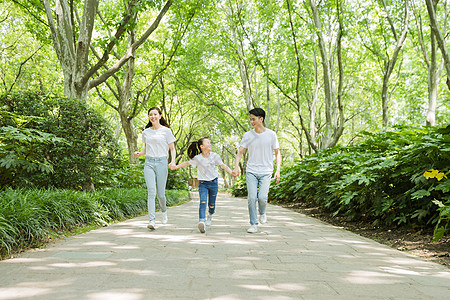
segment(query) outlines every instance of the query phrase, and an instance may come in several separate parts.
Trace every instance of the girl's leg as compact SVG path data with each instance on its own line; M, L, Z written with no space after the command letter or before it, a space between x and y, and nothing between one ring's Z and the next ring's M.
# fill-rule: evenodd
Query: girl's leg
M166 199L165 192L167 180L168 173L167 160L166 158L160 158L156 163L156 189L160 207L160 211L165 213L167 209L166 204Z
M205 217L206 208L207 204L208 194L208 189L206 184L204 181L200 181L199 184L199 189L198 187L199 193L200 202L199 209L199 220L200 222L204 222L206 218Z
M209 187L208 206L208 211L210 215L214 214L215 210L215 206L218 190L218 180L217 178L210 182Z
M148 214L150 222L155 220L155 208L156 186L156 176L153 164L152 164L148 158L146 158L144 168L144 176L147 188L148 194L147 205L148 203Z

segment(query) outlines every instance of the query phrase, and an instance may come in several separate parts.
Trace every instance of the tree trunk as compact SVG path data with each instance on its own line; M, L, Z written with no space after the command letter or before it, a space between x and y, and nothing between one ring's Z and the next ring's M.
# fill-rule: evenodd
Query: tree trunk
M281 111L280 94L278 90L277 93L277 119L276 123L275 132L278 133L280 121ZM278 83L280 80L280 64L278 64ZM268 80L269 80L269 76L267 75Z
M446 45L446 41L439 27L436 14L437 1L430 0L426 0L426 4L428 13L430 20L430 25L433 33L436 38L438 46L441 51L444 60L447 73L447 81L446 81L449 91L450 89L450 55L448 49Z
M139 159L134 157L134 152L138 150L137 147L137 135L134 126L134 117L130 117L130 111L132 104L132 85L135 73L135 62L134 57L135 53L132 50L132 58L128 60L128 64L124 79L122 86L120 95L122 99L119 99L119 112L123 129L126 136L127 143L128 147L129 159L130 164L137 164L139 161ZM129 47L135 43L135 30L132 30L129 35Z
M242 39L238 36L237 31L232 19L229 20L230 24L231 34L233 41L235 45L235 49L238 57L238 65L241 79L243 88L244 97L246 102L247 110L250 110L254 108L254 102L252 98L251 88L250 84L250 80L246 63L244 58L245 58L244 52L242 44ZM233 15L233 9L230 4L229 8L230 12L230 19Z
M309 120L310 134L312 140L316 142L316 112L318 99L320 88L321 85L319 83L317 63L315 50L313 56L314 69L315 87L311 102L309 114L310 116Z
M382 126L387 128L389 119L388 112L388 94L389 78L392 72L392 70L389 71L389 64L385 62L385 66L384 71L382 89Z
M387 127L389 122L388 109L389 95L388 97L389 80L392 73L395 67L396 62L399 54L402 48L408 32L409 28L409 4L407 0L405 3L405 9L404 26L403 31L400 37L398 37L393 23L390 17L389 11L387 10L386 5L384 0L382 0L383 7L387 15L387 17L391 26L391 30L396 42L395 48L391 59L386 60L384 63L383 86L382 89L382 109L383 119L382 123L383 127Z
M337 116L343 114L343 111L337 113L336 98L336 94L332 72L332 60L328 60L327 48L322 33L322 27L317 6L314 0L309 0L310 5L313 17L314 24L316 28L316 32L321 58L323 71L325 98L325 117L326 115L325 133L320 143L320 148L328 148L334 146L338 141L343 131L344 123L339 124L342 128L338 128ZM340 21L339 36L340 38L342 35L342 25ZM339 37L337 41L339 50L341 41ZM340 79L343 75L343 71L340 67ZM341 105L338 109L342 109Z
M139 161L139 159L134 157L134 151L138 151L137 146L137 141L138 137L133 123L133 119L127 117L127 115L122 115L121 113L120 117L122 128L126 137L128 149L129 159L129 163L132 164L137 164Z
M436 122L435 121L436 109L437 103L438 89L440 77L444 65L444 61L442 58L442 62L438 68L437 63L437 46L435 37L433 32L431 32L431 56L428 69L428 106L426 122L426 126L435 126Z

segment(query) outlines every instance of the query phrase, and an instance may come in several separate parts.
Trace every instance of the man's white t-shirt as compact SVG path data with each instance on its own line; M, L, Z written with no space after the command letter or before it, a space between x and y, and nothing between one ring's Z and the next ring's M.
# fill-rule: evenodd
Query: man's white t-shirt
M200 180L210 181L214 179L219 176L215 166L224 164L222 160L218 154L210 151L210 154L206 159L201 153L192 158L189 162L191 165L197 167L197 179Z
M142 136L142 140L144 144L145 142L146 148L146 157L168 157L169 144L176 141L176 139L171 130L167 127L163 126L158 129L152 129L151 127L144 130Z
M275 132L271 130L266 128L264 132L260 133L256 133L254 129L245 133L241 141L240 146L247 149L249 154L248 159L246 170L247 172L257 174L272 174L273 170L273 149L279 149L279 145L277 137Z

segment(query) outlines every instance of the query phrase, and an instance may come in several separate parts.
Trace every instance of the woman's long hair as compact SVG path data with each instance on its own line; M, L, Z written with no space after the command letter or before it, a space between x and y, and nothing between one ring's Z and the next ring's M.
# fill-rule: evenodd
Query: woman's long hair
M199 141L192 142L187 151L188 155L189 158L191 159L197 155L201 153L201 151L200 146L203 145L203 141L206 139L208 139L208 137L204 137L198 140Z
M157 107L151 107L148 111L148 116L151 110L157 110L157 112L161 115L160 124L163 126L170 128L169 124L167 122L162 115L162 114L161 110ZM152 127L152 125L151 121L149 121L145 128L146 129Z

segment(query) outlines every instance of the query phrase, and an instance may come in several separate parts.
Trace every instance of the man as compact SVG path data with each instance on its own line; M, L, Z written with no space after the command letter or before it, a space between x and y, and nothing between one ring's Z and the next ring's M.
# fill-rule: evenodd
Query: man
M275 173L276 183L278 184L280 180L281 157L278 140L275 132L264 127L265 111L260 108L255 108L249 111L250 116L250 120L253 130L246 132L241 140L240 147L236 156L235 163L235 167L233 171L233 176L239 176L239 163L243 154L248 149L249 154L246 169L246 178L248 194L248 207L251 227L246 232L253 233L258 232L258 224L256 206L258 200L258 209L260 216L259 221L263 224L267 222L266 211L266 207L271 178L273 171L273 152L276 156L276 164L277 168Z

